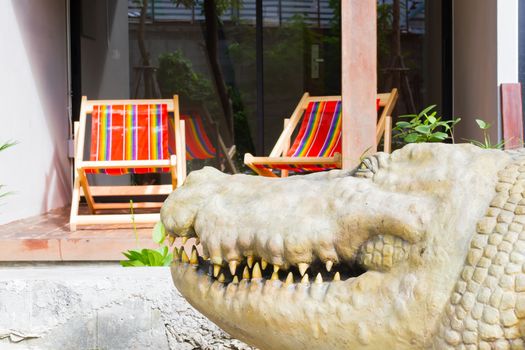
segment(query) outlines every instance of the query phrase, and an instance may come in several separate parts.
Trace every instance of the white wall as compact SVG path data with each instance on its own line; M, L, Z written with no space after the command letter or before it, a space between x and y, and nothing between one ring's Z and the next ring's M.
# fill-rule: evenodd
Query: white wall
M0 200L0 224L21 218L36 215L54 208L66 205L70 200L70 174L67 153L68 124L67 71L66 0L1 0L0 5L0 45L2 52L0 56L0 141L15 140L19 142L15 147L0 153L0 182L15 193Z
M459 142L463 139L481 139L481 133L475 122L476 117L492 123L491 138L494 143L501 137L501 132L499 94L499 87L502 82L518 82L518 0L455 0L453 5L454 45L453 49L454 75L453 79L454 115L463 118L456 130L456 137Z

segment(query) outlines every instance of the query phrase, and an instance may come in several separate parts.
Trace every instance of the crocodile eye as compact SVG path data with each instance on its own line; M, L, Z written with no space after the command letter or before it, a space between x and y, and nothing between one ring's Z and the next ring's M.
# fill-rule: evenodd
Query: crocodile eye
M359 177L368 178L372 178L378 171L380 169L388 165L389 161L389 155L381 152L368 157L364 158L359 165L356 170L354 176Z
M409 243L401 238L391 235L377 235L364 242L359 249L356 262L368 270L387 271L395 264L408 258Z

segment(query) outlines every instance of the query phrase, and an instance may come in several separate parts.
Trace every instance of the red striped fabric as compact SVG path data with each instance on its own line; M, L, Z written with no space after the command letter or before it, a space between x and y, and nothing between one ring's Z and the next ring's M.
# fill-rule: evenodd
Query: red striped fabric
M341 153L342 145L341 135L342 125L342 105L341 101L323 101L319 102L310 102L307 107L301 120L299 131L290 149L285 155L289 157L332 157L337 153ZM254 164L254 166L260 169L272 169L287 170L295 172L308 172L321 171L338 168L339 164L334 162L315 165L287 164L266 163L262 164ZM380 99L376 99L376 108L378 112L380 108Z
M287 164L268 163L260 164L254 164L254 166L260 169L272 169L287 170L299 173L304 172L312 172L321 171L340 168L340 164L333 162L335 163L326 163L314 165L310 164L309 165Z
M298 135L286 156L292 157L332 157L336 152L341 153L341 101L324 101L320 102L313 102L309 103L304 113Z
M186 154L186 160L201 159L208 159L216 157L216 150L209 138L206 132L203 119L200 114L193 112L191 113L181 114L180 118L185 121L185 132ZM174 122L170 119L169 125L170 129L170 136L174 135ZM170 138L169 146L170 150L175 149L175 142L173 138Z
M90 161L152 160L169 159L168 144L168 119L167 106L162 104L153 105L94 105L92 115ZM104 173L110 175L120 175L130 173L147 173L163 171L169 171L169 168L139 168L133 169L123 168L115 169L86 169L86 173Z

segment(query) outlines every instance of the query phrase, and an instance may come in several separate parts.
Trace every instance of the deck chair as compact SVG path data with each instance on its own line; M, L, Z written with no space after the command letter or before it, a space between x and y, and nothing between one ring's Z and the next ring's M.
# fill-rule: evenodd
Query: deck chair
M341 167L342 160L341 153L341 143L342 105L340 96L311 96L305 93L290 118L284 120L284 129L275 146L268 157L255 157L249 153L245 155L244 163L259 175L277 177L276 173L272 170L281 170L281 177L288 176L290 170L297 173L320 171ZM378 119L376 131L376 145L378 145L383 135L384 152L391 152L391 138L392 124L391 115L398 96L396 88L389 93L378 94L376 104L377 109L381 112ZM298 122L302 122L292 145L290 141Z
M117 210L130 212L130 202L122 199L134 198L133 209L144 209L157 212L133 214L133 221L138 224L153 224L159 220L158 210L163 203L152 199L166 195L183 183L185 176L185 152L169 152L169 120L173 119L172 123L173 143L176 150L184 149L184 122L180 120L178 98L157 100L89 100L84 96L82 100L79 122L75 126L75 175L70 218L70 230L76 230L78 225L121 224L130 225L132 221L132 214L113 213ZM171 175L171 185L95 186L88 182L88 174L103 173L109 175L156 173L168 171ZM90 124L91 132L89 160L84 160L86 145L86 132ZM88 215L79 215L79 204L81 197L85 198L89 211ZM137 197L146 199L138 201Z
M181 113L180 117L185 123L186 159L189 161L196 159L204 160L207 159L214 159L218 168L223 171L227 169L232 173L238 172L234 163L233 158L235 154L235 145L227 148L219 132L217 125L206 110L202 108L193 108ZM170 121L170 127L172 127L172 121Z

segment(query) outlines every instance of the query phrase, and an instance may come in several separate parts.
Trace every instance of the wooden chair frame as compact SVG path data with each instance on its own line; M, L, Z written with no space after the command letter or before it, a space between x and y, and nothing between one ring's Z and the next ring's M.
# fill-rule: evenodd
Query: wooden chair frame
M274 177L278 176L267 168L260 168L254 165L259 164L263 165L268 164L291 164L299 166L313 165L334 164L340 169L342 162L341 154L337 153L332 157L290 157L284 156L289 150L293 133L303 116L306 109L311 102L334 101L341 101L341 96L310 96L309 93L305 93L290 117L284 120L284 129L268 157L256 157L248 153L244 157L244 163L259 175ZM383 109L377 123L376 132L376 145L378 145L382 137L384 137L384 152L391 153L392 123L392 113L398 97L398 91L394 88L390 93L378 93L379 105ZM288 170L281 170L281 176L284 177L288 176Z
M97 214L102 211L112 209L129 209L131 204L122 202L112 203L97 203L94 197L120 197L166 195L171 193L173 189L182 185L186 175L186 161L185 152L177 152L181 155L172 155L169 159L159 160L85 161L84 157L87 116L92 114L94 105L123 105L166 104L168 113L172 111L175 122L175 142L177 150L185 150L185 144L184 121L180 120L178 96L174 94L173 99L112 100L89 100L83 95L79 121L75 122L74 133L75 163L75 174L70 217L70 230L76 230L78 226L93 225L115 225L122 224L129 226L132 222L132 214ZM108 186L94 186L89 184L85 169L138 168L151 168L169 168L171 175L171 185ZM161 218L157 212L149 214L134 214L133 219L136 224L153 224ZM160 208L163 202L143 202L133 202L133 209L150 209ZM85 197L90 215L79 215L79 205L81 197Z

